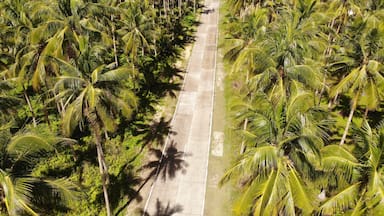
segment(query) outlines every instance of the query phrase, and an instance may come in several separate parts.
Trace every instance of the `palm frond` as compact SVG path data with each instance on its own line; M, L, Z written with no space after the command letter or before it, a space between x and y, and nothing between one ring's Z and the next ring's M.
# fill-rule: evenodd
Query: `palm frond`
M254 148L245 153L244 159L243 159L246 166L245 168L251 172L255 172L257 175L266 176L273 170L277 168L278 160L278 151L276 147L274 146L269 145L265 146L262 146Z
M226 39L225 42L225 47L226 49L224 51L224 59L228 60L232 62L236 60L239 54L244 47L245 43L245 41L241 39Z
M322 204L319 208L320 213L323 215L332 215L340 213L352 208L355 206L358 195L360 183L356 183L346 188L330 198Z
M235 214L236 215L244 215L250 212L255 199L257 199L257 193L261 184L263 184L263 182L258 181L260 180L254 180L256 181L252 181L249 185L247 185L245 190L242 193L241 197L235 202L233 207L233 211Z
M72 76L60 76L59 78L58 76L58 81L56 82L53 90L56 92L59 92L59 89L63 87L66 87L70 89L77 89L86 82L84 79L78 77Z
M368 208L372 211L377 212L384 210L384 185L383 181L384 179L381 172L373 171L370 181L368 184L368 188L367 195L369 198L366 203Z
M359 200L357 201L356 205L352 211L347 213L350 213L350 216L363 216L365 212L366 208L364 206L364 200L363 202L364 196L361 196Z
M99 106L94 107L96 108L97 115L100 119L104 126L106 130L111 132L115 131L117 125L115 120L113 116L109 114L105 107L99 105Z
M83 109L82 109L84 97L85 97L85 92L83 91L81 95L72 103L69 105L65 112L63 116L62 126L63 134L68 137L70 137L75 129L83 119Z
M47 58L52 60L57 63L65 76L72 77L81 77L82 75L82 73L79 69L72 65L68 62L56 57L52 56L47 56Z
M4 197L3 201L5 204L8 214L12 216L20 215L20 213L25 212L35 216L39 216L30 206L30 202L29 198L31 197L32 183L33 179L29 178L20 178L14 182L10 175L4 171L0 169L0 185L4 193Z
M331 90L330 95L332 97L341 92L343 92L354 91L356 88L357 90L357 84L359 79L362 76L360 72L361 70L361 68L355 68L343 79Z
M133 112L137 107L136 100L137 100L132 93L127 90L120 96L122 97L118 97L110 94L106 95L114 108L115 109L122 114L125 118L130 119ZM127 97L127 98L124 97L128 96Z
M131 67L127 66L123 66L111 71L106 72L99 75L99 81L120 81L125 80L130 77L131 77L136 74L136 71Z
M283 173L281 169L285 169L283 167L279 167L277 170L273 170L267 178L265 182L258 187L257 195L258 199L254 207L254 215L258 216L267 215L276 215L279 209L283 208L285 204L280 202L284 196L287 192L287 189L285 185L286 181L285 174L287 173ZM285 171L287 170L282 170Z
M20 104L21 100L18 98L13 96L7 95L1 95L0 93L0 111L5 113L10 110L15 110L18 105Z
M341 146L337 145L328 145L321 149L322 158L321 161L321 165L324 170L333 174L337 173L339 175L343 177L348 181L351 181L354 177L356 169L361 166L357 159L348 151Z
M54 149L53 142L55 142L55 140L44 135L37 134L37 133L28 132L26 133L22 133L17 135L13 137L7 147L7 151L11 154L32 154L41 151L50 151Z
M322 79L321 81L321 76L317 68L311 65L295 65L287 69L288 75L291 79L296 80L300 82L313 89L320 89L321 87Z
M310 196L310 195L306 189L306 187L303 182L300 178L299 175L293 167L290 168L288 179L289 179L290 189L295 205L301 209L304 215L309 215L314 210L314 206L312 202L314 200L312 196Z
M91 76L91 82L94 84L99 81L99 73L100 75L102 71L105 67L105 65L101 65L99 66L95 69L92 71Z
M61 179L56 179L50 180L46 179L42 180L49 185L52 190L52 193L54 193L54 195L59 195L62 201L63 201L68 205L70 205L74 201L80 198L79 187L75 184L65 178L59 178Z

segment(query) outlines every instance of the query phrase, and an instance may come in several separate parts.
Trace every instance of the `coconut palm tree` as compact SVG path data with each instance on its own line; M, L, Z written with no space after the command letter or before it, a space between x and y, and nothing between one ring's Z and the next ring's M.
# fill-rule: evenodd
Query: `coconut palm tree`
M138 63L137 62L138 55L144 56L146 50L150 49L150 43L151 39L149 37L153 31L151 31L153 26L153 22L146 16L145 12L145 8L143 9L140 2L126 2L125 4L121 4L120 7L123 8L121 16L123 17L120 21L122 22L121 27L117 32L118 35L120 35L124 43L124 52L130 57L130 61L134 64Z
M353 116L358 104L365 105L365 119L369 110L374 110L378 107L379 103L383 96L380 90L384 88L383 66L380 61L383 48L383 43L381 39L384 35L384 26L376 21L374 21L378 18L373 15L369 14L357 17L350 30L349 35L353 34L354 36L344 44L345 51L338 54L340 61L336 62L339 71L345 71L347 74L333 88L330 95L332 97L336 96L339 93L347 93L352 97L351 102L349 115L347 121L342 138L341 137L340 145L344 145Z
M30 94L27 89L28 89L30 77L26 78L26 72L30 63L29 62L30 55L24 55L28 50L28 45L27 43L29 34L33 28L33 24L27 15L27 10L22 6L27 2L23 1L5 1L0 3L0 10L3 18L1 22L5 30L2 37L5 39L2 44L2 50L3 62L5 63L4 70L2 73L4 79L10 79L21 89L23 97L28 105L29 110L31 114L33 124L36 126L37 122L34 108L31 103Z
M312 37L317 29L318 25L321 25L327 21L314 11L316 1L310 1L306 4L298 5L297 8L289 8L284 12L279 15L275 14L273 15L267 7L257 7L252 9L248 9L249 12L242 19L241 26L243 26L240 31L235 31L236 27L230 29L235 38L229 40L230 45L224 57L233 62L232 69L232 73L239 77L239 74L245 74L245 81L244 90L246 97L252 97L253 92L262 91L271 95L271 97L285 97L290 94L288 91L291 80L295 80L303 83L314 92L322 88L322 83L321 65L318 61L319 55L325 47L325 41L319 36ZM245 118L243 126L244 130L246 129L248 120ZM277 17L276 21L270 21L269 16Z
M283 11L276 15L276 19L272 22L267 22L270 12L264 8L255 8L253 13L248 16L255 17L250 20L256 23L259 30L251 34L245 32L249 41L245 47L236 52L233 68L236 71L246 71L248 77L253 90L260 90L273 93L273 89L274 83L281 79L287 91L290 80L297 80L305 84L309 89L316 90L320 89L322 86L321 64L318 63L326 46L326 41L320 35L316 35L318 28L325 24L328 19L315 11L316 1L310 1L306 4L299 4L295 7L291 8L287 6ZM229 53L233 56L233 50ZM255 28L245 28L249 30ZM245 44L239 42L236 44Z
M108 194L120 186L111 175L111 185L108 187L108 158L104 158L104 152L112 152L104 144L110 138L112 143L122 143L121 152L116 157L128 150L133 142L152 142L150 135L157 135L160 142L162 137L158 134L151 133L143 138L147 141L129 140L134 127L126 124L134 120L129 118L136 105L136 98L132 92L133 88L140 93L143 82L135 80L134 64L140 69L145 67L147 73L153 73L153 82L144 84L155 86L148 95L148 101L142 102L146 107L139 110L137 116L149 116L147 107L152 107L165 93L156 90L164 88L173 78L178 71L174 67L180 48L188 42L194 18L190 13L180 13L180 17L176 19L171 8L176 6L176 1L164 1L167 13L167 18L155 16L156 9L150 8L147 1L137 1L41 0L32 1L18 0L0 0L0 130L9 126L12 121L10 132L14 133L18 128L22 128L31 121L38 131L45 123L50 123L50 130L71 137L76 137L81 143L89 141L88 137L90 133L95 147L87 148L74 143L69 151L65 145L56 150L51 148L36 152L28 152L26 148L12 153L5 150L9 143L1 141L0 161L0 171L1 175L0 208L6 213L7 207L12 215L35 214L45 214L51 203L45 203L47 197L35 196L46 194L45 186L50 187L49 193L59 194L53 190L58 190L60 181L46 179L45 173L75 178L84 183L82 177L88 178L87 167L80 163L84 161L99 162L103 191L96 189L95 196L87 200L92 211L99 211L99 204L104 202L100 197L103 193L108 215L123 193L111 201L110 208ZM63 164L68 165L65 171L52 169ZM97 151L97 160L84 149ZM115 163L109 169L113 174L115 165L119 167L119 163ZM72 167L86 170L73 173ZM155 48L161 47L161 54L157 55ZM83 205L85 198L74 204ZM72 154L75 160L68 164ZM93 172L95 167L91 164L89 169ZM184 1L179 0L179 9ZM42 164L41 157L47 160ZM12 188L20 188L25 191L20 191ZM26 156L28 161L20 160ZM167 165L165 169L175 168ZM93 191L85 187L86 192ZM144 74L140 79L147 79ZM120 136L121 140L115 142ZM100 187L92 185L91 188Z
M275 100L268 99L267 94L254 95L254 104L250 105L246 116L249 120L247 135L248 139L246 152L242 155L234 166L229 169L221 181L223 183L233 178L240 180L243 194L235 206L234 211L236 215L248 214L252 212L256 215L273 215L282 214L286 215L309 214L315 209L314 194L310 189L310 184L307 180L315 177L315 161L319 159L319 151L327 137L324 127L327 121L322 119L326 114L314 106L313 95L303 90L299 83L295 82L290 87L291 96L287 99Z
M83 130L87 128L91 131L97 151L97 157L101 176L107 214L111 214L107 187L108 185L108 168L104 156L102 133L114 131L117 125L116 119L120 117L130 118L133 109L136 105L135 98L132 92L126 88L128 81L125 81L133 74L132 67L123 65L116 69L111 69L106 65L99 65L96 57L92 55L94 51L86 43L87 39L84 39L85 45L83 50L79 50L83 53L78 57L78 61L71 64L59 58L52 58L60 68L63 75L59 77L54 89L59 97L63 98L66 102L65 112L63 116L63 120L62 129L65 136L70 137L76 128ZM89 128L84 126L85 122L89 124Z
M45 196L52 198L55 196L61 200L68 203L76 199L78 195L76 191L77 187L65 178L59 179L50 179L43 176L31 176L29 167L38 160L38 156L44 152L48 152L55 149L55 144L65 141L39 128L39 133L36 129L32 130L23 129L9 139L11 135L7 128L2 127L0 131L0 141L9 143L0 143L6 150L6 156L2 158L0 170L0 211L9 213L7 215L19 215L25 213L32 215L38 215L35 201ZM41 194L34 193L37 185L41 186L45 193Z
M356 215L376 215L381 213L384 209L384 186L383 165L384 132L382 123L376 128L372 128L365 120L362 127L354 129L354 139L356 146L354 154L342 146L333 145L327 146L321 150L323 156L322 161L322 165L325 170L338 179L336 185L328 184L327 198L321 204L319 208L319 213L323 215L341 214Z

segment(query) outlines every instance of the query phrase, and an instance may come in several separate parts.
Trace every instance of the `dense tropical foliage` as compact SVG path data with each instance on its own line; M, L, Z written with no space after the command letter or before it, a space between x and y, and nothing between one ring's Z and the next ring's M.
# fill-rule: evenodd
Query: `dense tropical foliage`
M11 215L109 215L123 212L126 203L137 196L137 192L132 188L141 182L136 172L143 166L141 160L148 151L143 148L147 145L161 144L169 131L165 119L154 116L157 107L164 97L175 95L182 72L175 66L184 47L193 40L196 1L171 1L77 0L2 0L0 4L0 180L0 212ZM158 122L162 127L152 128Z
M346 0L342 1L318 0L281 0L277 1L263 0L227 0L225 8L232 8L226 12L223 22L223 41L222 45L226 62L229 69L228 76L228 109L231 114L232 129L239 138L233 138L234 147L239 153L233 165L222 178L221 183L233 182L235 188L240 190L233 205L234 215L382 215L384 210L384 163L383 156L384 134L383 121L384 65L384 0Z

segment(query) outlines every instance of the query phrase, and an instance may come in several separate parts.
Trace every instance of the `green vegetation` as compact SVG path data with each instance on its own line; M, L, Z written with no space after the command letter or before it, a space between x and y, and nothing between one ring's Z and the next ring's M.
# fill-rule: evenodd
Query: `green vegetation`
M142 160L148 152L146 146L162 145L169 130L169 123L166 119L154 116L157 107L165 97L174 97L183 73L175 66L184 47L193 40L196 1L161 1L57 0L5 0L0 2L0 196L0 214L18 215L101 215L124 214L124 209L131 200L138 197L138 193L134 188L149 180L138 177L138 171L143 167Z
M281 0L277 1L263 0L227 0L225 8L229 8L223 21L224 40L222 44L226 63L231 66L227 74L229 97L227 102L231 119L234 137L242 137L239 141L233 144L238 157L222 178L221 185L230 182L239 192L233 204L233 215L380 215L384 210L384 129L383 125L384 59L384 0L348 0L344 1L296 0Z

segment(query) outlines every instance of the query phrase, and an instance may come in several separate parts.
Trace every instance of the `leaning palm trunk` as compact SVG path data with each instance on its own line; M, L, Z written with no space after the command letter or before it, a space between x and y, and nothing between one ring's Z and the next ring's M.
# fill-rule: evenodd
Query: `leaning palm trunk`
M352 102L351 109L346 125L342 138L339 145L343 145L346 139L346 138L350 125L351 124L355 109L356 109L358 97L359 97L359 90L356 95L354 97Z
M105 202L107 214L107 216L111 216L111 212L109 199L108 192L108 187L109 179L108 168L106 164L101 141L100 127L97 121L97 118L95 113L91 113L87 112L87 118L90 124L93 135L95 140L95 144L97 149L97 155L99 166L100 174L102 179L102 183L103 191Z

